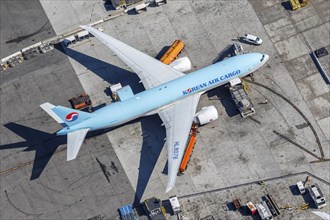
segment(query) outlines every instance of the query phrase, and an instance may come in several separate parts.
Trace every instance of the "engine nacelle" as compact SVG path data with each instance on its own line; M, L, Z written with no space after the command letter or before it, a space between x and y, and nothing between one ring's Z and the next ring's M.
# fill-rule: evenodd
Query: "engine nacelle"
M191 70L192 66L191 62L188 57L184 57L177 59L168 65L175 69L181 72L185 72Z
M218 119L218 113L215 107L213 106L206 106L208 107L203 107L202 110L197 113L194 119L194 123L201 125L204 125L209 123L217 119Z

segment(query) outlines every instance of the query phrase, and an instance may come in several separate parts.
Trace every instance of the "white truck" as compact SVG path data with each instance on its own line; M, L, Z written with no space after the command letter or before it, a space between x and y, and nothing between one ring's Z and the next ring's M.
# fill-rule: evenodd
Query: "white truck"
M304 194L305 192L305 188L303 183L301 182L303 181L299 181L298 183L297 181L297 188L299 189L300 193L300 194Z
M258 211L258 213L260 216L262 220L272 220L273 218L271 213L265 201L262 201L261 204L257 204L256 207Z
M244 118L255 113L255 111L253 107L253 105L245 90L242 80L240 78L236 78L232 80L230 80L229 85L230 83L229 91L230 89L231 96L235 103L242 117Z
M176 214L180 212L181 212L181 207L178 200L177 196L173 196L169 198L170 203L174 214Z
M317 185L316 183L308 187L309 192L315 204L315 205L317 208L318 209L323 207L326 206L326 202L325 198L318 185L318 183Z
M262 39L256 36L249 34L245 34L243 38L243 40L245 40L247 42L257 45L261 45L263 41L262 40Z

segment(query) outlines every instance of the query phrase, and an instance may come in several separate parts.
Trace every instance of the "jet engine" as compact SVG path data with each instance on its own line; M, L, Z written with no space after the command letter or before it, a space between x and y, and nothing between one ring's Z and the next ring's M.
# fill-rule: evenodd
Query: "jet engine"
M177 59L168 65L175 69L181 72L185 72L190 70L192 67L191 61L190 61L188 57L184 57Z
M213 121L217 119L218 117L218 113L215 107L213 106L206 106L208 107L203 107L202 110L197 113L194 119L194 123L201 125L204 125Z

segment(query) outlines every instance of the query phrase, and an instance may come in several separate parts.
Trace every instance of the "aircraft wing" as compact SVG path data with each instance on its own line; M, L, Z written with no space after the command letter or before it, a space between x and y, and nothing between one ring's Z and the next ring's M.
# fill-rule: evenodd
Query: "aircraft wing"
M182 160L187 142L188 137L196 111L199 100L201 94L195 94L188 97L174 104L163 110L158 113L160 116L165 126L166 130L166 141L168 153L168 184L166 190L167 193L169 191L174 187L179 168Z
M169 81L180 77L184 75L184 74L159 61L154 58L147 55L142 52L137 50L102 32L90 26L80 26L92 34L107 46L124 62L137 74L146 89L149 89L156 86Z

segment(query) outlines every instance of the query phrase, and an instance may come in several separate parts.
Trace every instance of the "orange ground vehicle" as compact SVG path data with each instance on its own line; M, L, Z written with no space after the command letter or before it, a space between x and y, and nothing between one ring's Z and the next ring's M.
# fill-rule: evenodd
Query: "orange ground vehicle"
M246 205L249 210L251 211L252 215L256 214L257 210L257 209L253 203L252 202L248 202Z
M174 42L166 52L160 59L160 61L168 65L169 64L175 60L180 52L182 51L184 47L184 43L183 42L179 40L175 40Z
M73 108L79 110L77 109L82 109L87 107L91 107L92 105L92 103L88 94L84 93L80 95L80 96L72 98L69 100Z
M185 171L187 167L187 165L190 159L196 141L196 137L198 132L198 127L197 125L193 123L190 134L190 138L185 152L184 156L180 165L179 172L181 173Z

